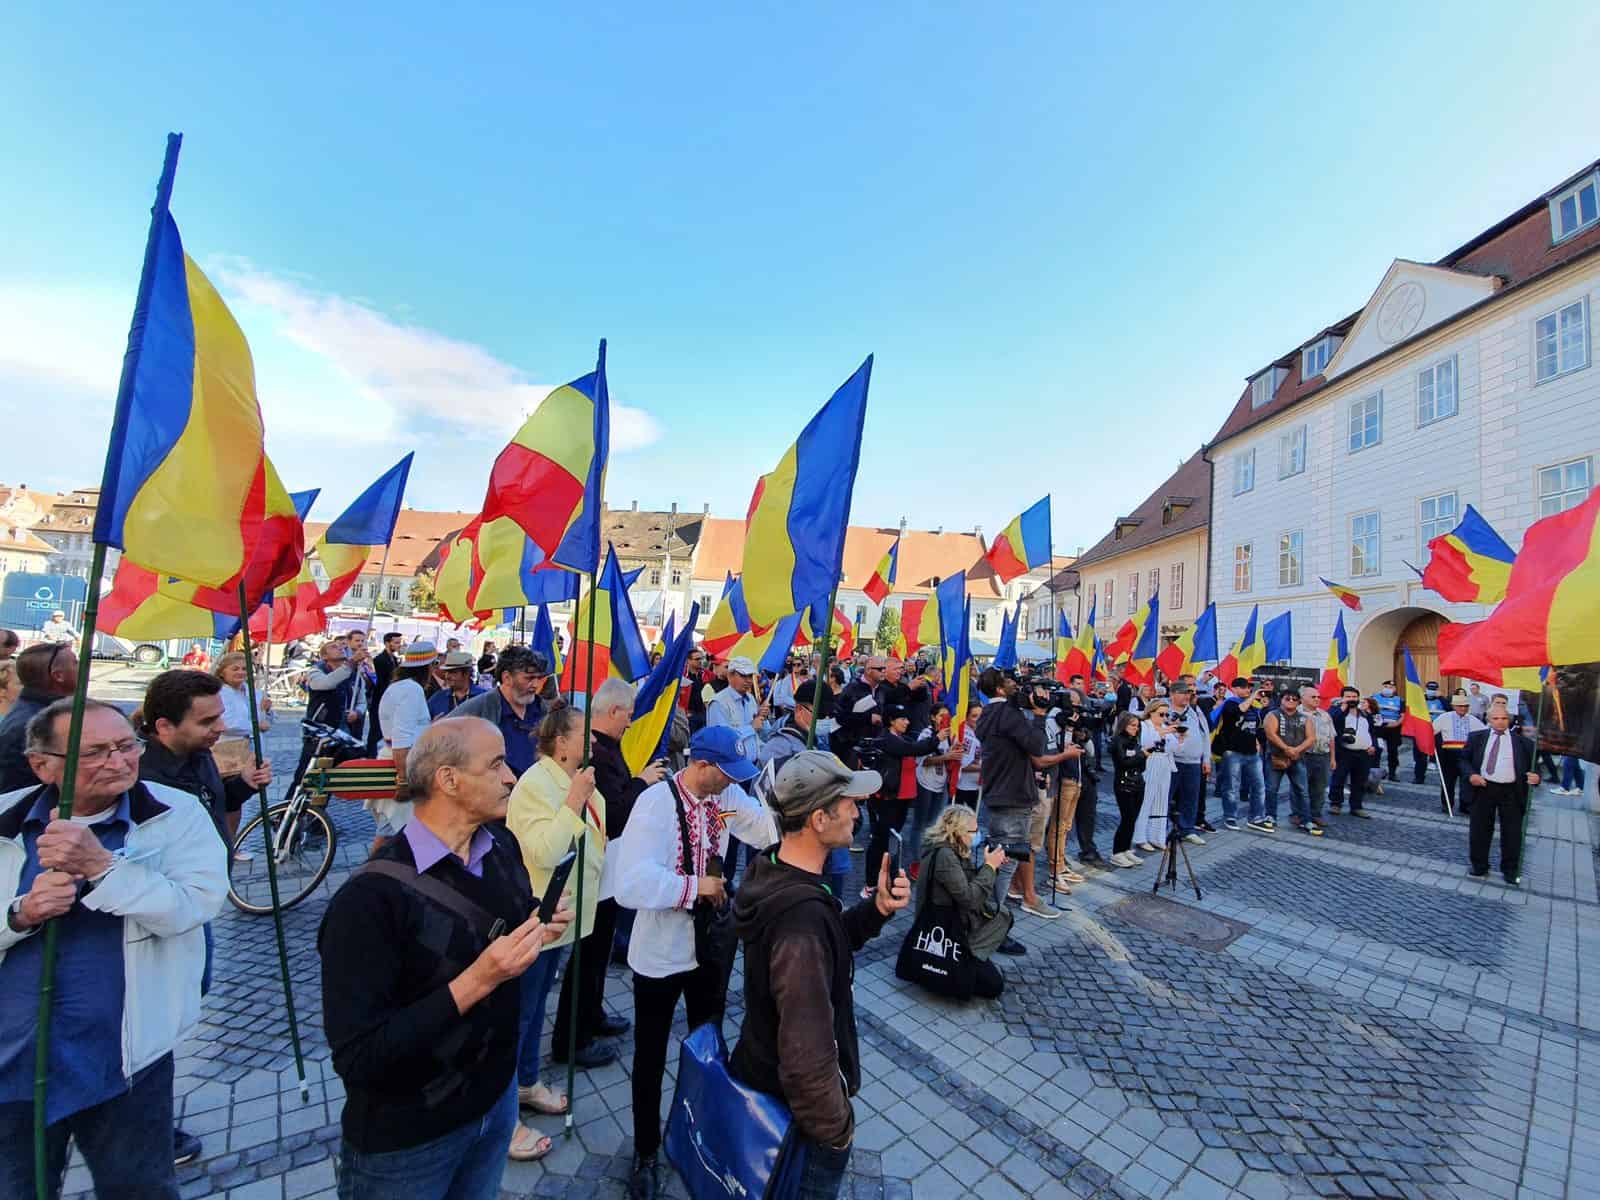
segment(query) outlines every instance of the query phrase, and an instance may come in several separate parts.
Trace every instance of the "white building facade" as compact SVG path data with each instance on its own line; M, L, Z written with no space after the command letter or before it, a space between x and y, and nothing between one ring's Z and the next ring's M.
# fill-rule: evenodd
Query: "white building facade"
M1470 503L1514 549L1535 519L1579 504L1595 484L1600 448L1600 371L1594 364L1600 307L1600 164L1595 164L1434 265L1396 260L1365 307L1253 376L1231 417L1206 450L1213 467L1210 580L1223 652L1240 635L1253 604L1260 604L1262 620L1293 609L1295 665L1322 667L1337 612L1343 611L1355 683L1366 691L1399 674L1399 646L1409 646L1424 680L1439 679L1435 638L1441 622L1482 619L1485 606L1449 603L1420 583L1429 539L1450 531ZM1363 612L1344 610L1319 581L1320 575L1361 593Z

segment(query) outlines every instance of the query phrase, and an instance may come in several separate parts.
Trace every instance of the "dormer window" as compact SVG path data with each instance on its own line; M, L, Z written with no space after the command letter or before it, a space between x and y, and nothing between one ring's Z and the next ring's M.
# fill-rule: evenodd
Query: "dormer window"
M1271 401L1286 372L1283 368L1274 366L1269 368L1250 380L1252 409L1259 409Z
M1319 339L1303 349L1301 375L1302 379L1309 379L1323 373L1342 339L1330 335Z
M1135 529L1143 522L1141 518L1125 517L1117 520L1114 527L1114 540L1121 541L1125 534Z
M1600 171L1592 173L1553 197L1550 202L1553 242L1561 242L1600 223Z

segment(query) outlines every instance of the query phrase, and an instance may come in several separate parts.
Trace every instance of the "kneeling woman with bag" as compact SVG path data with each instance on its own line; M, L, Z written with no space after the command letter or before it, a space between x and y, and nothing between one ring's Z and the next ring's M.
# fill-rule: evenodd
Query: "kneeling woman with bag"
M989 959L1009 935L1014 915L1008 910L994 911L995 872L1006 854L1000 845L987 850L980 865L973 861L973 840L977 833L976 813L963 805L946 808L925 835L915 919L902 946L895 974L949 998L998 997L1004 989L1004 976Z

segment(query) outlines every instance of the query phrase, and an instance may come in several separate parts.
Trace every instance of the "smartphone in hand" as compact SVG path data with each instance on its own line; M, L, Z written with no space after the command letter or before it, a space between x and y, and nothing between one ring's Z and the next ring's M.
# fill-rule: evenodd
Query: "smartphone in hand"
M903 853L903 842L900 832L890 829L888 837L889 871L888 876L891 885L897 879L901 869Z
M577 850L569 850L557 864L553 870L539 907L538 913L541 924L550 924L559 905L560 899L577 858Z

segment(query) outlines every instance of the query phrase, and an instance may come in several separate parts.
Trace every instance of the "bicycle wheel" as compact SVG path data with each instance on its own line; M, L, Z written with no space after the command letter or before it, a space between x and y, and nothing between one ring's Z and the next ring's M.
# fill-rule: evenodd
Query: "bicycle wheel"
M268 809L274 845L278 846L276 865L280 909L287 910L305 899L319 886L331 869L336 847L336 832L323 810L304 806L294 815L292 828L281 828L292 805L283 802ZM242 911L258 915L272 912L272 897L261 828L262 819L259 814L241 828L229 859L229 900ZM243 862L234 856L240 852L252 856Z

